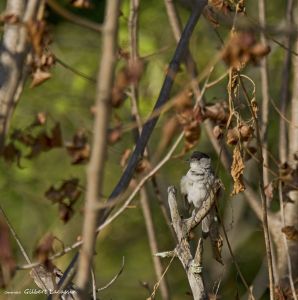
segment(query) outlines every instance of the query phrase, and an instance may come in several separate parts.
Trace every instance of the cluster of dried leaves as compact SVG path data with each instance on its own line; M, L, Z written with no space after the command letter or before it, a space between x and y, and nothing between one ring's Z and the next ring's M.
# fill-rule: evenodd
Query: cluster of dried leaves
M194 147L197 143L200 137L201 130L200 125L202 121L200 110L194 110L192 102L192 93L188 89L184 90L175 97L173 101L173 105L176 112L177 119L184 133L184 149L182 155L187 152Z
M22 149L21 145L30 151L25 157L29 159L32 159L38 156L41 152L45 152L50 150L54 148L62 147L63 145L60 123L56 123L51 129L50 132L47 131L46 124L47 119L46 114L41 112L37 114L36 119L26 128L22 130L16 129L11 133L10 138L10 142L5 146L3 150L2 155L5 161L11 163L16 161L20 164L20 159L22 155L21 149Z
M73 215L74 211L73 207L79 198L81 194L81 189L79 185L79 178L71 178L73 179L65 180L57 189L52 185L45 193L45 197L49 200L54 204L58 204L59 214L60 219L65 223L69 221Z
M55 61L55 57L47 49L47 48L51 42L51 40L47 26L46 22L43 20L30 20L26 25L28 33L28 37L30 42L32 46L32 57L31 61L32 77L32 81L30 87L35 87L41 84L47 80L51 77L50 68L54 65Z
M138 83L143 73L144 69L144 62L141 60L131 60L128 54L128 58L122 54L126 61L124 66L117 72L114 84L112 91L112 98L111 102L113 107L118 108L122 105L124 101L127 97L127 92L126 94L127 88L131 85L129 84Z
M15 129L10 135L10 141L4 148L2 154L5 161L9 163L16 162L20 165L20 160L22 156L28 159L34 159L42 153L57 148L65 147L71 159L71 164L81 164L87 162L90 156L90 147L85 129L80 129L75 133L71 142L64 142L63 139L60 123L58 122L51 126L50 130L47 129L47 121L48 119L46 114L40 111L37 115L34 121L26 128L22 130L20 129ZM23 156L21 152L25 152L29 150L29 154Z
M233 33L230 39L225 46L222 52L222 58L227 65L238 70L242 69L245 66L249 63L252 63L256 65L259 64L260 60L270 52L270 47L261 43L257 41L253 32L245 31L241 32Z

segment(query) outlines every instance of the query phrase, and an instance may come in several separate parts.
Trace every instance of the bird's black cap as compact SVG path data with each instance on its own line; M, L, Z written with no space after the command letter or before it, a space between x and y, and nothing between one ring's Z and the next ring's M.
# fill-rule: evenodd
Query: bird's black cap
M195 159L199 160L203 158L210 159L210 157L206 154L199 151L194 151L196 152L193 152L190 158L190 160Z

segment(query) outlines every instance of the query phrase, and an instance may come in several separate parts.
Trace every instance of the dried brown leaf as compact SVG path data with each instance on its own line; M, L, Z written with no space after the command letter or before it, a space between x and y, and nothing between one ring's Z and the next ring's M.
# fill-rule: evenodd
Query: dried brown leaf
M212 26L216 28L217 27L219 26L218 18L216 12L214 12L213 8L208 6L204 8L203 14L206 20L208 20Z
M0 17L0 22L3 23L9 24L12 25L16 24L20 22L20 17L18 15L14 14L6 14L1 16Z
M286 226L282 228L282 231L286 236L288 240L296 241L297 243L298 239L298 230L293 226Z
M197 143L200 137L201 130L200 125L201 121L196 118L196 116L195 112L191 109L185 109L185 110L177 115L178 120L181 125L182 125L184 133L184 137L185 141L184 146L184 153L188 151L194 147Z
M122 137L122 126L120 125L114 128L110 130L109 129L108 136L108 142L111 146L112 145L119 141Z
M61 220L65 223L66 223L71 219L74 214L74 209L73 211L72 205L63 203L60 203L59 206L59 216L60 220Z
M231 174L234 181L233 191L232 191L231 195L235 195L245 190L245 186L243 182L243 178L242 178L245 166L243 160L241 153L241 151L239 145L238 145L234 148L233 155L233 160L231 168Z
M43 50L43 41L46 31L46 22L43 20L31 20L27 22L27 24L28 34L32 44L34 50L38 57L39 55L39 58L42 54Z
M81 8L88 9L92 8L92 4L90 0L71 0L70 2L72 6L76 7L77 8Z
M206 119L208 118L216 122L223 123L225 124L229 118L229 112L227 104L225 101L221 101L223 102L218 102L212 105L204 107L203 118Z
M264 191L267 198L269 199L273 199L273 193L274 189L273 184L271 181L269 184L264 187Z
M68 143L66 143L66 148L68 152L72 159L72 164L80 164L85 163L89 160L91 151L87 136L85 132L86 131L79 129L76 133L73 137L73 138L72 142Z
M229 41L226 45L222 53L222 57L226 64L231 67L235 68L239 70L251 61L254 64L258 64L260 60L270 52L270 47L257 42L253 33L251 32L239 32L233 34Z
M227 141L226 139L227 144L234 145L235 145L238 143L239 139L242 141L246 141L250 140L253 136L254 130L252 126L244 124L242 124L240 125L235 127L228 130L227 133Z
M32 75L32 80L30 85L30 89L31 88L35 87L41 84L47 80L51 78L51 74L49 72L43 71L42 70L38 68Z
M13 163L15 161L19 162L20 158L21 158L21 154L20 150L19 150L15 147L14 143L10 142L9 144L5 145L5 146L2 153L4 160L8 163Z
M180 113L186 110L192 109L193 105L192 104L192 93L187 89L185 89L176 96L174 97L173 101L173 105L175 109L178 113Z
M136 173L141 173L149 169L150 168L150 164L148 160L145 158L144 158L140 160L137 165L136 169Z
M121 156L120 161L120 165L123 169L125 167L132 151L131 149L125 149L122 155Z
M224 128L220 127L222 126L216 125L213 129L213 135L214 135L216 139L221 139L223 136L224 132Z
M58 203L59 205L59 217L63 222L67 222L72 217L74 213L73 206L81 195L81 191L79 185L79 178L73 178L63 182L60 187L56 188L52 185L45 193L45 197L50 200L53 204Z
M45 130L43 130L35 137L29 134L24 133L24 135L21 135L23 144L24 144L31 147L31 151L26 157L30 159L35 157L39 155L41 152L45 152L50 150L54 148L58 148L62 146L62 134L61 130L60 123L56 123L52 129L51 130L51 135L49 136Z
M216 238L211 239L212 247L213 251L213 255L216 260L220 263L223 264L222 255L223 239L221 235L219 233ZM212 237L212 235L209 236Z
M34 255L40 263L44 265L48 270L50 270L54 267L53 266L50 259L49 261L49 257L53 252L53 243L55 238L54 237L52 234L47 234L41 241L38 245L34 252Z

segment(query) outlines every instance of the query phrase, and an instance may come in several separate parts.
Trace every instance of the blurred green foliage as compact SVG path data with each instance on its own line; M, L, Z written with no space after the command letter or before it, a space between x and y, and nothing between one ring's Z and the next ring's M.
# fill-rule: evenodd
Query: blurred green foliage
M74 177L80 178L81 187L86 185L86 165L71 165L71 159L63 147L42 154L31 160L21 157L20 166L0 161L0 195L1 203L26 249L31 257L38 242L47 232L51 232L67 245L72 244L81 233L82 215L84 193L75 207L75 215L65 226L59 219L57 206L50 203L44 196L45 191L52 185L57 186L67 179ZM123 273L110 288L100 293L100 299L139 300L148 297L148 291L140 284L145 281L152 288L156 282L145 226L138 196L134 202L135 208L130 208L101 233L96 246L95 271L98 288L105 285L118 271L125 256L125 265ZM31 89L27 83L13 117L11 131L24 128L30 125L38 112L46 112L49 117L48 131L54 122L60 122L64 141L71 141L77 129L84 128L91 139L93 118L90 108L94 105L95 87L93 83L73 73L57 63L51 70L52 78L37 88ZM141 1L140 14L140 56L152 55L146 61L146 66L140 85L140 110L143 117L148 116L156 100L163 81L165 70L175 49L175 42L172 35L163 1ZM101 35L68 22L47 8L46 14L53 42L49 48L60 60L91 77L96 78L101 50ZM231 242L241 269L249 285L257 274L262 263L264 252L263 236L260 225L252 213L244 213L238 225L239 232L233 235ZM234 267L225 245L224 253L225 265L221 266L212 258L210 246L206 244L204 256L204 268L210 290L215 291L218 283L221 299L235 299L237 292L242 295L245 290ZM210 24L203 17L199 22L192 39L191 48L199 69L203 70L216 54L221 44ZM228 231L232 229L239 201L243 211L250 211L241 197L230 198L231 178L220 166L205 133L203 131L197 148L210 154L214 160L214 167L219 166L219 175L225 183L226 190L220 204ZM133 146L133 138L130 131L124 132L120 142L108 148L103 195L108 196L123 171L119 166L120 157L125 149ZM149 183L150 204L152 208L155 228L157 232L160 251L173 249L174 243L160 212L156 197ZM178 260L174 260L168 272L167 276L173 300L190 299L186 294L189 290L185 274ZM179 180L188 167L183 159L173 159L165 165L158 174L163 196L169 184L179 186ZM104 1L93 1L94 9L86 10L72 8L67 1L58 1L75 13L99 23L103 21ZM127 25L129 14L129 1L124 0L120 22L119 44L122 49L127 51L129 44ZM270 77L280 78L283 51L273 42L270 58ZM285 10L285 1L276 1L268 4L268 20L271 25L279 25ZM29 278L27 271L19 271L7 290L22 290L28 287L36 287ZM226 87L227 79L207 91L206 98L211 103L227 97ZM124 124L130 123L130 103L127 99L125 103L120 109L112 111L113 118L118 114ZM150 141L149 147L153 153L161 136L161 128L165 120L164 116L159 122ZM173 90L173 94L181 89L187 81L186 73L180 72ZM245 71L257 81L257 91L259 99L259 71L257 67L250 67ZM63 269L68 265L73 252L55 261L59 268ZM248 14L256 19L257 1L248 1ZM219 63L211 76L211 80L218 78L225 70L224 64ZM273 146L277 123L273 121L269 133L269 143ZM19 265L26 263L14 241L13 248ZM185 22L189 12L182 7L178 5L179 12ZM279 87L273 85L272 98L277 100L279 91ZM228 28L220 28L219 31L223 38L227 38ZM40 296L29 296L25 299L44 299ZM0 1L0 9L4 11L4 2ZM276 114L272 113L269 118L276 119ZM241 237L243 227L246 238ZM165 259L163 263L166 267L169 261Z

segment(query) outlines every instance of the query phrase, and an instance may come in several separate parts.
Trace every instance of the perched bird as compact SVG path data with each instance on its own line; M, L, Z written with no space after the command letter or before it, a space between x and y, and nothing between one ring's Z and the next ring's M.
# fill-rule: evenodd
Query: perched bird
M189 160L190 168L186 175L182 177L180 184L181 192L184 195L185 199L189 204L193 204L194 208L199 209L203 203L208 197L213 184L214 184L215 176L211 165L211 161L210 157L206 154L195 150L192 154ZM211 225L215 218L215 210L213 207L209 212L207 216L202 220L202 228L203 236L207 236L209 232ZM194 209L193 214L196 214Z

